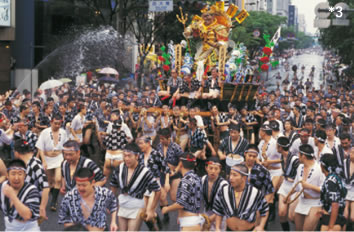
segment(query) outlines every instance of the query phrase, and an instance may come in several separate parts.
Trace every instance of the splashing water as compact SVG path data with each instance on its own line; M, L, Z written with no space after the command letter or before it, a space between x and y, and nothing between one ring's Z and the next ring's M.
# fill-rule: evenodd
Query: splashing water
M57 78L67 77L72 78L80 74L80 73L105 67L112 67L116 69L121 73L129 72L132 61L131 49L133 45L132 38L127 35L124 39L112 26L102 26L96 29L88 29L76 35L68 35L67 42L57 48L42 60L35 68L39 70L40 80L46 80L52 77ZM74 37L72 40L70 36Z

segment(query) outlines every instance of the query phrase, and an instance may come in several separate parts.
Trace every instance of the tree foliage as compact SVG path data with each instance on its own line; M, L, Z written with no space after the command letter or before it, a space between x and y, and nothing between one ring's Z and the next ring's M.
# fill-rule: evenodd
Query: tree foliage
M341 62L352 66L353 69L354 65L354 13L349 13L350 26L331 26L325 29L320 29L320 41L324 47L336 51L341 58ZM346 2L352 10L354 7L354 2L351 0L329 0L329 5L333 6L340 2Z
M240 25L236 25L234 29L232 30L231 35L231 39L238 43L244 43L247 48L248 48L251 59L254 57L261 47L265 46L265 42L262 38L262 34L268 34L272 37L280 25L286 23L286 17L272 15L266 12L252 11L247 19ZM255 29L260 30L261 36L257 38L252 35Z

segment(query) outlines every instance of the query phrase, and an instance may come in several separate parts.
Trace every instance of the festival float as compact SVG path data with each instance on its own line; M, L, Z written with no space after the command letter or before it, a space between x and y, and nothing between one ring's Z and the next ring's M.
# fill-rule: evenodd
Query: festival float
M233 27L243 22L249 15L247 11L243 9L238 12L238 7L231 3L226 11L224 9L224 2L219 1L213 5L204 7L201 11L201 15L194 15L190 24L186 26L188 15L183 13L182 8L180 8L180 14L176 15L177 19L184 27L184 34L185 39L178 44L169 43L167 47L163 46L160 48L162 54L158 59L163 72L168 74L171 69L176 69L180 78L191 74L201 82L208 78L208 74L214 66L218 68L222 83L219 99L225 109L229 102L241 108L247 103L254 101L254 97L259 87L258 78L254 75L254 71L250 64L247 54L247 49L242 43L238 43L229 39L229 35ZM158 79L160 89L166 90L166 80ZM191 40L198 42L195 54L192 53L191 44ZM208 92L208 89L203 88L203 93Z

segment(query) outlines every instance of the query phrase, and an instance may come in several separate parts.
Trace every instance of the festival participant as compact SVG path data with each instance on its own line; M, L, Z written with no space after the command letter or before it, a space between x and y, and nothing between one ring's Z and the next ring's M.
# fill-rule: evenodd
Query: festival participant
M255 138L254 131L254 126L258 125L257 119L255 117L251 112L248 112L246 107L244 107L240 110L241 118L241 123L244 136L250 143L254 143Z
M228 127L230 124L230 119L229 119L227 114L225 113L219 112L218 107L215 105L213 105L211 110L213 115L215 115L216 116L211 116L211 121L215 121L214 122L217 128L219 135L220 133L220 138L221 140L228 137L229 136L229 132Z
M343 214L345 207L345 198L347 191L341 179L335 172L337 166L336 157L330 153L326 153L321 156L320 161L322 173L327 177L325 179L321 189L321 204L323 205L321 213L322 215L320 223L321 223L321 231L343 231L343 227L346 223L346 219Z
M297 231L314 231L318 223L319 219L317 214L321 208L320 195L322 185L325 178L321 170L319 162L316 162L315 159L314 150L311 145L307 144L302 144L299 149L299 160L301 164L299 165L294 183L295 184L301 180L301 185L304 190L295 209L295 226Z
M317 130L315 133L315 138L314 136L315 142L315 147L316 145L315 152L315 156L317 161L319 161L322 155L328 153L333 154L332 150L329 148L327 144L325 144L326 138L327 138L326 133L322 130Z
M48 202L49 194L49 186L47 177L43 168L42 163L39 159L34 156L30 144L26 140L22 139L17 139L14 144L14 154L15 158L23 161L26 165L26 177L25 181L31 184L36 186L39 193L41 197L40 202L41 202L40 207L40 216L44 219L48 219L46 215L46 207Z
M161 189L160 207L162 208L168 205L167 194L170 193L170 199L174 202L176 201L177 189L180 182L181 175L178 171L177 168L179 161L179 159L183 152L179 145L171 141L171 133L168 128L164 128L159 131L159 135L160 143L157 147L156 150L160 152L164 157L170 170L169 183L166 183ZM164 213L163 218L164 223L167 223L169 220L169 215ZM166 175L163 172L160 180L161 184L165 183Z
M228 182L221 177L220 173L222 169L222 165L218 157L210 157L207 162L206 169L207 175L202 176L202 194L204 201L204 206L206 215L208 216L211 224L210 230L215 230L215 224L216 214L212 211L214 202L219 191L223 186L228 185ZM225 220L221 227L222 231L226 229Z
M328 124L326 127L326 132L327 138L325 142L326 146L327 144L329 148L332 149L339 145L340 143L339 137L335 136L335 130L336 132L335 125L333 124Z
M107 210L111 216L111 222L109 228L110 231L115 231L119 228L116 223L117 205L117 200L112 191L107 188L95 185L95 174L90 168L79 168L75 175L76 186L77 187L66 193L61 203L58 218L58 224L64 224L64 227L68 227L79 223L85 226L90 231L102 231L106 230Z
M37 187L25 181L26 177L26 164L22 160L14 159L7 166L7 180L0 185L0 208L4 215L5 227L5 231L40 231L37 220L39 216L40 206L40 196Z
M6 171L6 167L4 162L0 157L0 184L6 180L7 178Z
M337 158L338 165L340 170L339 170L340 172L343 171L344 161L345 159L349 159L350 157L350 152L352 147L351 144L351 139L349 134L342 134L340 137L340 145L337 146L332 148L333 153ZM342 175L343 175L343 173L339 174Z
M278 209L279 220L283 231L290 231L290 226L288 221L294 221L294 214L295 208L297 204L297 201L289 205L285 200L285 199L291 190L294 180L296 176L297 170L300 163L297 154L293 154L289 152L290 141L287 137L283 136L278 138L277 143L277 150L282 156L282 163L281 161L284 177L280 187L278 191L279 198Z
M36 145L38 139L37 135L30 130L29 131L28 121L26 120L21 120L21 121L17 123L17 127L18 131L14 133L13 138L14 136L14 140L20 139L24 139L29 145L31 149L32 153L33 151L35 156L36 154L36 149L35 145Z
M276 140L280 137L284 135L282 134L284 133L280 132L280 125L277 120L273 120L269 122L269 126L271 127L272 131L272 137Z
M202 84L203 88L208 89L209 92L207 93L202 93L202 98L205 99L217 99L220 95L220 90L222 83L220 79L218 78L220 77L219 73L218 68L214 67L211 71L211 76L207 79L202 82ZM216 103L215 101L214 104Z
M75 140L79 143L82 144L83 140L83 131L84 127L88 126L88 124L85 117L87 112L87 109L85 105L84 104L80 104L78 107L78 113L73 119L71 123L70 130L71 134L70 139L74 139ZM87 155L89 154L84 154Z
M116 194L118 189L121 191L118 198L119 203L118 218L120 229L120 231L136 231L140 230L142 219L140 215L142 212L146 211L146 221L151 221L155 216L155 209L160 197L160 186L149 169L139 163L139 155L140 149L134 142L126 146L123 154L124 158L124 162L122 163L114 170L110 184L113 192ZM155 193L153 201L149 208L145 208L144 195L147 190Z
M171 76L168 80L167 85L167 89L166 91L162 90L159 91L158 94L159 97L169 97L176 98L179 93L179 89L182 84L183 81L181 77L179 77L177 72L176 69L172 69L171 72Z
M343 164L343 180L345 181L345 185L347 189L347 194L345 199L346 201L346 205L344 215L346 218L348 222L347 231L349 231L353 230L354 226L353 227L354 217L354 149L352 148L351 147L350 152L348 157L344 159Z
M273 186L271 177L269 172L265 167L260 164L256 162L259 154L259 150L256 144L249 144L246 148L244 155L245 159L245 164L247 167L249 171L249 183L261 191L269 205L273 204L273 202L275 190Z
M174 140L177 144L181 146L183 152L185 150L188 143L187 123L187 121L183 119L183 113L181 113L180 109L178 106L174 106L176 107L173 107L173 121L172 125L173 131L176 133L172 136L175 138Z
M262 139L258 145L258 148L260 152L258 159L263 162L262 163L264 167L265 166L269 171L270 172L274 188L277 190L279 188L280 180L281 175L282 177L281 160L281 155L277 152L276 147L276 141L272 136L272 130L269 126L268 124L263 124L261 127L260 133L259 134L261 139Z
M31 114L29 118L29 121L30 127L33 133L35 133L38 137L40 130L40 123L39 118L40 120L41 107L39 102L37 101L36 101L32 103L32 110Z
M206 145L207 145L215 157L216 153L213 147L206 136L201 129L197 127L196 123L197 123L195 118L191 118L189 124L190 131L189 132L189 147L190 151L195 157L199 159L204 160L206 159L205 148L206 150Z
M295 130L300 130L303 126L304 122L304 118L302 114L301 115L301 110L300 106L296 105L295 105L293 109L294 115L293 122L295 126L294 127Z
M49 104L45 104L41 113L39 117L39 129L42 130L46 129L46 128L50 127L52 119L52 113L53 109Z
M163 105L162 108L162 112L159 116L156 121L157 121L161 129L166 128L170 128L172 124L172 120L173 121L170 115L168 106L167 105Z
M169 191L169 182L170 171L169 167L166 162L166 160L163 154L153 148L152 147L152 141L150 137L144 136L137 139L137 143L141 151L139 155L139 163L144 166L148 168L151 172L154 178L160 183L161 187L161 195L164 195L165 199L164 199L166 204L166 197L167 191L165 191L165 185ZM145 199L147 202L147 207L149 207L149 204L152 204L151 200L153 199L153 193L148 192L144 195L149 199ZM163 181L165 182L161 182L162 175L164 175ZM151 227L151 223L147 223L148 226ZM158 216L157 218L158 223L160 223Z
M106 183L106 179L101 170L94 161L81 155L80 147L79 143L75 140L67 140L63 145L63 152L64 160L61 165L61 169L62 181L60 192L63 194L72 190L76 186L75 175L81 168L87 168L91 170L94 174L95 186L102 186Z
M308 144L312 146L313 149L315 149L315 142L313 137L309 135L309 130L305 128L302 128L299 133L300 137L295 140L294 141L291 146L290 148L290 152L293 154L298 154L299 152L299 147L304 144Z
M124 130L122 120L119 116L119 112L116 110L112 110L111 115L111 121L108 126L105 135L104 143L107 150L106 149L104 168L103 172L107 179L110 176L111 170L116 167L123 162L123 150L128 142L131 141L131 137L130 130Z
M220 231L221 227L222 217L225 216L226 218L227 231L263 231L267 220L269 207L261 191L247 182L248 176L248 168L243 164L238 164L232 167L231 166L230 179L230 185L226 185L221 188L218 193L213 206L213 211L216 215L216 231ZM256 222L256 216L259 212L260 219L259 223Z
M177 201L173 204L169 206L162 207L162 213L165 214L169 212L178 210L178 219L181 232L182 231L201 231L202 227L204 223L204 218L199 214L201 209L202 191L202 187L201 180L193 170L196 164L196 159L192 154L188 153L184 153L180 158L179 164L181 175L182 173L183 177L178 187L177 196Z
M290 120L285 120L284 125L284 136L286 136L290 141L290 147L294 141L298 138L299 138L299 135L296 130L293 129L293 122L290 118Z
M187 105L190 107L194 101L194 100L199 98L201 94L201 85L198 79L192 77L192 74L188 74L184 76L182 85L180 88L179 94L177 98L177 100L180 96L181 100L181 105Z
M229 127L229 131L230 135L221 141L220 145L218 149L218 155L221 161L226 159L226 155L231 154L237 154L244 157L244 153L248 145L248 141L244 138L240 136L240 125L238 124L231 124Z
M36 144L36 148L38 149L40 158L41 158L43 164L43 168L45 169L49 184L52 189L53 187L52 193L51 210L56 212L57 204L57 199L61 183L61 172L60 167L63 160L62 149L63 149L63 145L67 140L67 135L64 129L61 128L62 123L62 119L60 115L55 115L51 122L51 127L48 128L42 131L40 135Z

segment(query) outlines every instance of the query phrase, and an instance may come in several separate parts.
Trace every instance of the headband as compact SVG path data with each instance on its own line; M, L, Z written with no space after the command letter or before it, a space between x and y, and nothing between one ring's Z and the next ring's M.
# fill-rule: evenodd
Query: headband
M196 161L196 157L192 156L193 157L189 156L186 158L180 158L181 160L185 160L191 162L195 162Z
M305 136L310 136L310 134L304 131L302 131L298 134Z
M123 152L132 153L135 155L139 154L139 152L135 152L130 150L124 149Z
M241 174L241 175L248 176L249 174L235 168L231 168L231 170L235 171Z
M25 172L27 172L25 171L27 170L22 167L18 167L15 166L7 168L7 171L14 170L21 170Z
M75 177L76 182L81 182L90 181L94 179L95 175L95 173L92 173L94 174L90 177L85 177L83 178L79 177Z
M323 143L325 142L325 139L321 138L317 136L314 137L319 141Z
M245 153L254 153L258 155L259 153L255 150L251 149L253 150L246 150Z
M220 165L221 167L221 164L217 162L211 161L206 162L207 165Z
M309 153L302 151L298 151L301 153L305 155L313 157L313 153Z
M281 144L278 142L277 144L281 147L289 147L290 144L286 144L286 145Z
M76 150L70 147L63 147L63 149L61 150L66 151L79 151L77 150Z

